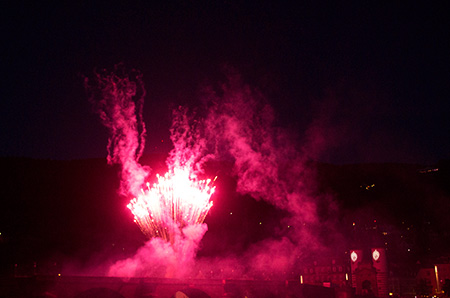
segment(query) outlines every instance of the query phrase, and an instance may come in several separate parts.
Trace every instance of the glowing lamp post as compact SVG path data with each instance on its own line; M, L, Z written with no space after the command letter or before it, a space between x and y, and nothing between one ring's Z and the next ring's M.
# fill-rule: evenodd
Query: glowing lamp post
M436 286L436 293L439 293L440 291L440 286L438 274L438 269L436 264L435 266L435 270Z

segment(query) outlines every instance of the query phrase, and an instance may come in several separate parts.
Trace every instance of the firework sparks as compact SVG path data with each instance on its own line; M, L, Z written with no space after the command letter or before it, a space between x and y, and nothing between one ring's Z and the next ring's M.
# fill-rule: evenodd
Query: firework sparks
M192 175L188 169L184 168L174 168L163 176L157 175L157 182L150 186L147 182L147 189L142 191L142 193L131 201L127 206L131 211L134 216L135 221L146 236L150 238L155 237L160 237L169 242L173 243L176 237L184 227L202 223L213 204L210 200L215 188L212 183L211 179L203 180L199 180L196 176Z

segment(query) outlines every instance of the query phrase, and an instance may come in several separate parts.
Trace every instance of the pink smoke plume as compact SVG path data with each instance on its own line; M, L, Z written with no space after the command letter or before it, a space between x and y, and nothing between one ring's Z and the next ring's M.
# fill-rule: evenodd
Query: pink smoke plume
M174 148L172 149L166 162L166 163L170 171L176 168L182 168L186 167L190 169L194 175L200 174L204 171L203 166L206 161L215 157L210 153L207 146L208 140L207 136L205 136L204 125L202 121L195 119L194 115L190 114L188 109L180 106L179 108L173 111L172 126L170 130L171 138Z
M112 72L105 70L99 73L95 72L95 76L93 80L85 79L85 87L89 94L90 99L103 124L109 129L110 135L107 147L108 151L108 155L107 159L109 164L120 164L122 168L121 191L122 195L138 194L145 179L149 173L150 168L141 166L138 161L144 151L146 133L145 124L143 120L142 113L144 98L146 92L142 80L142 75L133 69L132 76L128 75L122 64L117 64Z
M298 214L303 214L302 219L308 221L315 221L314 208L307 196L308 186L304 184L309 180L306 175L310 174L305 166L306 161L302 156L289 134L284 130L275 126L274 122L275 118L274 111L262 94L244 83L239 74L231 73L228 77L228 81L220 86L220 92L214 92L210 89L206 90L205 95L207 101L211 101L213 104L205 121L205 125L209 141L214 140L216 157L231 156L234 160L234 172L237 178L237 191L244 194L249 194L256 199L264 199L280 209L292 211Z
M178 278L189 276L193 274L192 270L197 250L200 242L207 229L206 223L200 225L191 225L186 227L178 234L176 239L173 244L165 241L160 238L152 238L131 257L117 262L110 267L107 273L110 276L133 277L155 277Z
M333 226L319 220L318 209L318 200L330 210L335 207L331 197L318 195L315 189L315 171L308 159L312 154L304 151L305 146L300 146L293 135L285 129L275 126L276 115L266 98L256 89L244 83L242 77L233 70L228 69L227 79L218 86L204 88L204 99L209 107L203 124L205 129L204 133L209 149L213 143L213 156L218 159L233 160L233 172L237 182L236 191L242 194L247 194L254 198L268 202L287 214L280 225L284 226L279 231L275 238L269 238L256 243L249 247L243 257L234 257L238 261L215 260L217 265L225 267L240 264L240 274L246 276L260 276L269 273L280 276L291 269L309 253L316 253L326 249L320 237L321 231L325 230L331 234L335 233ZM207 261L204 265L213 264L213 261Z

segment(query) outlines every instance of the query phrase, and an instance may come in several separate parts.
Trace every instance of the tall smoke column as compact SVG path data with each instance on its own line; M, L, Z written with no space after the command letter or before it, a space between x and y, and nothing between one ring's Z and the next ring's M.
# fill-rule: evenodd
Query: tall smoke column
M141 166L138 161L142 154L145 144L146 130L142 115L143 103L146 92L142 80L142 75L133 69L131 78L126 72L123 65L120 64L115 66L114 71L110 72L104 70L100 73L96 72L93 80L85 79L85 87L96 112L99 114L103 124L109 129L110 135L108 142L108 164L116 163L122 165L121 194L126 195L131 194L135 196L139 194L145 179L149 173L149 168Z
M285 130L276 126L275 112L261 92L244 83L242 77L235 70L228 68L225 81L203 89L204 101L209 107L205 121L206 138L210 146L214 144L214 155L217 159L233 160L233 173L237 180L237 191L242 194L247 194L258 200L265 200L279 209L285 211L287 215L281 222L281 226L275 238L269 237L251 246L239 261L230 263L243 265L242 274L259 276L263 273L275 274L279 277L291 269L304 257L325 250L320 234L325 228L325 223L319 220L317 202L320 200L327 210L334 208L331 198L327 196L319 197L314 188L314 169L310 167L307 159L308 155L304 154L292 135ZM331 235L335 235L331 225L327 225ZM204 262L206 266L212 262Z
M205 130L205 122L195 119L194 115L189 114L189 109L180 106L179 108L173 111L173 117L171 131L171 140L174 146L166 162L170 171L176 168L188 168L195 177L198 175L203 173L203 166L206 161L214 158L214 154L211 153L207 145L209 140Z
M219 92L215 92L210 89L205 92L208 101L213 103L205 123L209 140L215 140L215 157L230 156L234 159L234 172L237 178L237 191L244 194L249 194L256 199L264 199L278 208L304 214L303 219L314 221L314 210L310 208L306 195L307 188L305 184L307 174L304 160L286 132L274 125L275 120L274 111L262 94L242 82L242 78L237 73L229 73L227 82L221 85ZM312 217L308 218L309 213Z

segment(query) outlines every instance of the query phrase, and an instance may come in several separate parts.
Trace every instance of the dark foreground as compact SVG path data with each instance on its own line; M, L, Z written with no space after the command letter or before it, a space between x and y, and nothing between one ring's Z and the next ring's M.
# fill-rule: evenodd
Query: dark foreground
M129 298L152 297L187 297L191 298L242 297L256 297L263 298L267 297L326 298L337 298L352 297L350 289L337 289L301 284L297 281L271 281L206 279L188 280L161 278L129 278L107 277L67 276L34 276L32 277L5 277L1 279L0 290L0 297L53 297L76 298Z

